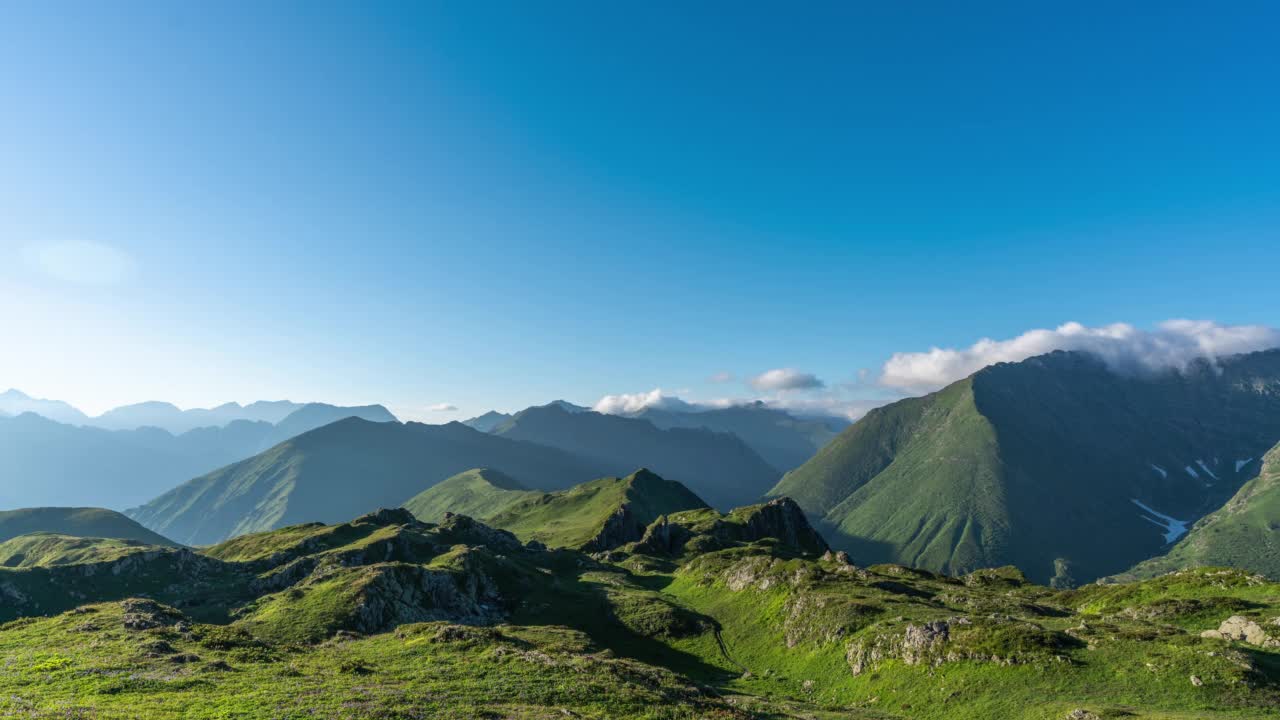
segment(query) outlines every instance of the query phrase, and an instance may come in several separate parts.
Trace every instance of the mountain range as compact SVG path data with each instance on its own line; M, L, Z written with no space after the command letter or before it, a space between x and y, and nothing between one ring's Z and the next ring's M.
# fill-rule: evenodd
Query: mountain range
M663 477L684 483L713 506L724 509L757 501L775 483L781 474L735 434L710 431L704 427L662 429L648 420L596 413L583 408L574 411L558 403L522 410L494 429L493 435L559 448L606 468L604 475L624 476L639 467L647 467Z
M770 494L792 496L811 516L833 544L868 562L896 562L951 574L1012 563L1036 580L1070 585L1125 571L1134 564L1166 552L1192 522L1220 508L1258 472L1258 459L1280 440L1280 350L1236 356L1212 363L1202 360L1180 370L1135 374L1114 371L1094 355L1060 351L1021 362L992 365L935 393L900 401L872 411L778 483Z
M480 432L456 422L443 425L384 423L348 418L296 436L262 453L181 484L126 514L151 529L187 545L208 545L239 535L307 521L333 522L356 513L400 505L427 488L465 470L481 466L494 468L531 488L554 490L609 474L607 468L559 449Z
M399 423L382 407L343 408L320 404L303 405L276 423L241 420L176 435L154 428L110 431L58 423L30 413L31 399L6 392L6 411L22 408L25 414L0 418L0 456L24 482L4 484L0 507L50 506L74 496L78 503L124 509L144 526L178 542L201 545L306 520L335 522L355 511L405 504L436 522L450 506L530 536L516 518L499 521L501 513L597 477L625 478L639 466L680 483L721 511L768 497L792 497L833 545L863 562L890 562L951 574L1012 564L1036 581L1067 588L1104 577L1147 577L1167 570L1224 562L1276 576L1275 447L1280 440L1280 351L1265 351L1150 372L1118 371L1088 353L1062 352L991 366L934 393L885 405L842 430L831 421L801 419L761 404L680 412L649 408L627 415L604 414L562 401L509 414L495 412L444 426ZM240 409L279 414L287 405L258 403ZM782 464L804 460L784 475L765 455Z
M679 484L640 471L626 478L608 478L523 500L524 509L499 513L521 527L516 534L453 511L424 523L404 509L381 509L334 524L309 522L241 536L201 550L113 538L84 538L39 531L0 542L0 656L9 660L0 678L0 706L30 717L79 716L171 719L229 717L664 718L668 720L765 720L769 718L852 718L864 720L1190 718L1213 720L1271 718L1280 699L1280 586L1239 570L1206 567L1133 583L1093 584L1074 591L1036 586L1012 566L950 576L895 564L861 565L828 547L793 501L784 497L721 514ZM483 481L506 493L515 480L479 470L448 480L457 489ZM653 517L621 534L607 533L612 517ZM528 535L551 529L555 547ZM579 521L587 516L604 521L594 530ZM463 427L488 442L509 442Z
M199 408L183 410L168 402L150 401L113 408L97 416L90 416L64 401L33 398L15 389L0 393L0 416L15 416L30 412L64 424L93 427L110 430L133 430L141 428L157 428L179 435L198 428L223 427L237 421L261 422L276 425L303 409L324 406L324 403L298 403L286 400L278 401L258 401L243 405L232 401L209 409ZM380 406L350 407L351 414L373 419L394 420L394 416Z
M127 430L113 430L62 423L25 409L21 415L0 418L0 455L6 476L14 481L0 483L0 509L61 504L73 498L76 503L119 509L141 504L184 481L265 450L294 435L346 417L359 416L382 422L396 419L382 407L346 408L316 403L301 406L274 425L265 421L235 420L222 427L201 427L176 435L153 426Z
M845 418L831 416L803 418L757 401L720 408L693 406L680 410L649 407L622 415L628 418L646 420L661 429L683 428L690 429L700 428L735 435L742 440L774 468L785 470L798 466L811 457L849 423ZM462 422L482 432L495 432L513 419L513 414L490 411ZM575 414L589 412L588 408L557 400L553 405Z
M850 423L842 417L803 418L758 401L729 407L676 411L652 407L627 415L634 418L647 420L662 429L681 428L703 428L717 432L734 434L741 439L772 466L781 470L790 470L806 462Z

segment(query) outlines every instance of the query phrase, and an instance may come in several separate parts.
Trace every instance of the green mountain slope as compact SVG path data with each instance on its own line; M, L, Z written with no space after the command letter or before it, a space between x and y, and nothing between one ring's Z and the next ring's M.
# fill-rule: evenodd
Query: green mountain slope
M1182 569L1205 566L1224 566L1240 568L1263 574L1273 580L1280 580L1280 444L1260 459L1249 459L1251 463L1261 462L1261 470L1256 478L1250 480L1221 508L1196 522L1186 536L1177 542L1167 554L1141 563L1122 575L1121 579L1147 578Z
M134 553L141 549L159 549L165 546L151 545L134 540L83 537L37 532L12 538L0 543L0 567L20 568L110 562Z
M587 482L562 491L522 499L501 511L484 515L487 524L512 532L523 540L540 542L552 547L567 547L603 550L639 539L648 525L664 514L709 507L681 483L665 480L644 468L623 478L610 477Z
M116 511L99 508L42 507L0 511L0 542L31 533L47 533L71 537L102 538L136 541L143 544L173 546L174 542L144 527L137 522Z
M523 410L494 431L496 435L558 448L604 465L607 475L624 475L639 467L646 467L665 478L680 482L713 506L725 509L757 501L777 480L781 474L736 436L700 428L676 428L664 430L645 420L602 414L584 409L567 409L564 402Z
M357 512L399 505L430 486L472 467L493 467L529 486L544 489L560 488L604 474L597 464L555 449L481 433L455 422L442 426L373 422L351 417L304 434L257 455L181 485L128 513L142 524L188 544L199 545L215 543L233 536L314 520L333 522Z
M415 496L402 506L424 522L441 522L446 513L460 514L482 519L492 516L525 499L542 495L539 491L528 490L513 479L498 471L488 468L476 468L459 474L447 479Z
M405 510L381 510L338 525L307 524L240 537L198 553L185 549L150 549L73 564L0 568L0 622L0 652L0 712L28 717L79 716L112 718L443 717L714 719L1033 720L1131 718L1154 720L1270 719L1280 704L1280 629L1269 621L1280 613L1280 586L1240 571L1206 568L1131 584L1095 585L1066 593L1031 584L1013 567L952 577L896 565L854 566L844 555L826 551L794 501L778 499L723 515L706 508L665 515L650 525L641 541L593 555L571 549L549 550L458 514L437 525L418 522Z
M932 395L904 400L873 411L842 433L810 461L785 476L771 493L793 497L821 526L831 543L867 561L892 561L950 573L1013 563L1037 580L1069 584L1119 572L1144 559L1166 552L1180 521L1193 521L1225 503L1257 470L1236 461L1256 457L1280 440L1280 351L1233 357L1214 367L1202 362L1181 371L1149 376L1115 373L1093 356L1064 352L989 367Z

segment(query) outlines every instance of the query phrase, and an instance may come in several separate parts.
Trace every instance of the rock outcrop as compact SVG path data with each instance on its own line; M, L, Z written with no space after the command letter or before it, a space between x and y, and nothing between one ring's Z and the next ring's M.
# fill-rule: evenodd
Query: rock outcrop
M1257 622L1242 616L1230 616L1221 623L1218 629L1202 631L1201 637L1239 641L1265 648L1280 648L1280 618L1273 619L1269 624L1271 628L1265 628Z
M580 548L586 552L598 552L613 549L641 539L646 529L640 521L633 514L629 504L623 504L606 519L599 532Z
M808 554L821 554L829 551L828 545L818 532L811 526L799 505L789 498L782 496L762 505L754 506L745 521L746 530L744 540L749 542L769 538L774 538L789 546Z
M1070 635L1046 629L1034 623L996 615L980 618L962 616L922 623L909 623L899 632L882 632L865 635L850 643L846 653L846 660L853 675L860 675L885 660L896 659L910 665L928 664L935 665L964 660L981 661L1009 665L1029 663L1039 661L1061 661L1063 649L1083 645Z
M632 550L637 553L674 556L689 550L706 552L746 543L771 541L786 549L805 555L823 555L831 551L821 536L809 523L801 508L793 500L783 497L762 504L738 509L727 515L709 517L704 513L660 517L646 529Z
M348 629L367 634L385 631L403 624L430 621L445 621L466 625L492 624L505 617L504 601L495 581L482 572L457 573L408 564L391 563L372 566L372 578L366 581L351 616Z

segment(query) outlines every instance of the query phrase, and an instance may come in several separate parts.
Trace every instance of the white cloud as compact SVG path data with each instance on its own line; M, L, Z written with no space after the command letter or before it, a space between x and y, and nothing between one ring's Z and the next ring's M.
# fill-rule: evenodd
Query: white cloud
M451 412L459 410L457 406L449 403L440 403L429 406L429 410L435 412Z
M854 420L872 408L884 403L884 399L849 398L835 391L801 395L781 390L771 397L723 397L691 402L667 393L660 388L646 393L607 395L596 403L592 410L602 413L624 415L637 413L649 408L655 408L675 412L697 412L722 409L759 403L771 408L784 410L803 417L836 416Z
M98 243L78 241L68 241L34 245L26 248L24 254L27 264L36 271L59 281L81 285L109 286L118 284L128 279L135 269L135 263L131 257L116 247Z
M628 393L604 396L591 408L597 412L608 414L632 414L651 408L682 412L693 411L697 409L696 405L689 403L673 395L666 394L660 387L651 391L639 393Z
M825 385L822 380L810 373L804 373L792 368L780 368L767 371L750 379L749 384L758 391L780 391L814 389L823 388Z
M782 395L774 399L764 401L769 407L786 410L796 416L839 416L851 421L858 419L872 409L886 403L885 399L867 398L854 398L829 393L811 397L798 397Z
M1113 369L1123 372L1134 372L1184 368L1196 358L1214 359L1235 354L1280 347L1280 330L1262 325L1222 325L1209 321L1169 320L1150 332L1122 323L1092 328L1071 321L1053 330L1035 329L1008 340L982 339L967 349L933 348L927 352L895 353L883 366L879 381L882 385L907 392L925 392L934 390L967 376L986 366L1001 362L1014 362L1056 350L1086 351L1099 356Z
M707 378L709 382L718 384L730 382L734 379L733 373L721 371L723 372L717 372Z

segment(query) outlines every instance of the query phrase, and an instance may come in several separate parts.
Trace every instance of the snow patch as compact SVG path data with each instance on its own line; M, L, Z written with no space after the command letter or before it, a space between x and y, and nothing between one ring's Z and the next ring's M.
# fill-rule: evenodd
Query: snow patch
M1197 460L1196 462L1202 470L1215 480L1220 479L1213 472L1205 463L1203 460Z
M1168 478L1168 472L1163 468L1155 464L1149 463L1149 466L1163 478Z
M1192 477L1198 479L1200 478L1200 475L1189 465L1184 468L1187 473Z
M1167 544L1172 543L1186 533L1189 521L1178 520L1155 510L1137 499L1131 498L1131 501L1149 515L1139 515L1144 519L1164 529L1164 538Z
M1241 469L1249 464L1253 461L1253 457L1247 459L1235 461L1235 472L1238 473L1242 470Z

